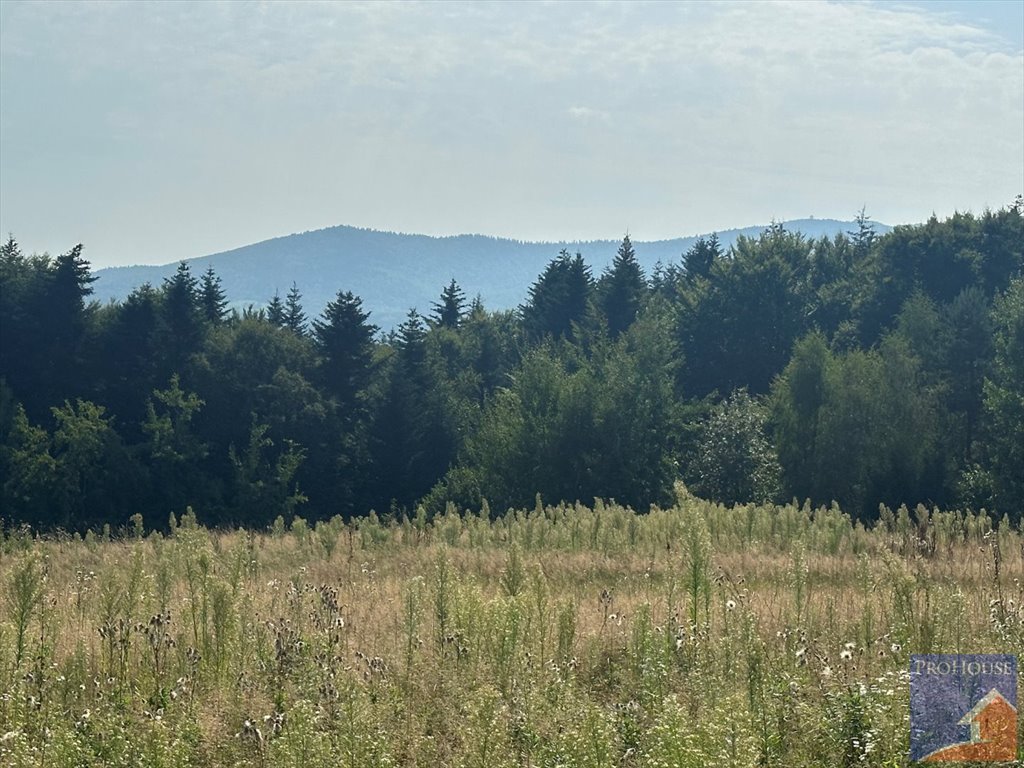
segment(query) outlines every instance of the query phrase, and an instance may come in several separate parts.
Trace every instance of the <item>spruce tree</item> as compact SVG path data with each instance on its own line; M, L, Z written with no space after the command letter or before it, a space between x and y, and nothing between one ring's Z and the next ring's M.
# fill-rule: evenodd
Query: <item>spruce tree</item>
M274 295L268 304L266 313L267 319L274 326L280 328L285 326L285 316L286 312L284 303L276 291Z
M382 506L396 501L400 506L409 507L428 492L454 461L456 448L454 430L445 416L445 389L442 376L438 375L428 352L428 329L420 315L413 309L397 330L394 339L394 353L391 357L384 398L375 423L375 453L382 483L374 503Z
M179 265L175 275L165 280L162 289L160 346L164 359L164 364L160 373L161 378L168 377L175 372L180 373L189 357L198 350L202 336L202 325L198 281L191 274L188 264L183 261Z
M585 319L593 288L593 282L589 268L579 252L573 257L564 248L557 257L549 263L544 272L529 290L530 301L521 309L524 326L528 334L537 340L550 335L555 338L574 339L573 323L580 323Z
M378 328L368 322L369 313L363 311L361 299L350 292L339 292L337 297L328 304L320 318L313 322L313 335L316 347L321 356L322 384L327 391L336 398L343 411L350 413L357 409L359 393L366 387L370 379L373 348L373 337Z
M465 313L465 296L462 290L453 278L450 283L441 293L441 300L432 305L433 313L431 320L435 326L451 328L457 328L460 324Z
M227 299L220 278L215 273L211 265L203 274L200 286L200 302L205 319L212 325L220 324L227 315Z
M49 404L56 403L82 391L80 377L80 347L89 322L90 309L85 300L93 291L91 284L97 278L90 273L89 264L81 255L83 245L79 244L54 261L50 279L45 292L44 302L37 320L46 342L47 369L43 383L45 388L49 388Z
M857 230L846 232L850 237L853 244L856 256L859 260L865 258L870 250L876 238L876 234L874 229L874 225L867 216L864 208L862 208L854 220L857 225Z
M624 238L611 267L602 277L598 288L601 307L605 316L609 333L613 339L629 328L636 318L643 303L647 287L643 272L636 258L628 233Z
M687 281L692 282L699 277L708 277L712 266L723 254L716 234L712 233L708 238L700 237L684 256L684 268Z
M305 334L306 330L307 318L305 314L301 303L302 295L297 288L297 284L293 282L292 286L287 295L284 310L284 326L296 334L301 336Z

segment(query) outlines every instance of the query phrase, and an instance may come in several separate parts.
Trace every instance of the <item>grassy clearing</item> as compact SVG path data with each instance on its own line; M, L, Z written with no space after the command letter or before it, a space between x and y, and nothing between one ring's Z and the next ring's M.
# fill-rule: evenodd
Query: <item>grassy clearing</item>
M689 497L682 488L677 506L640 516L616 505L540 507L491 521L485 513L385 522L372 516L351 522L302 523L263 534L208 531L188 515L166 536L40 540L9 532L0 548L0 764L15 766L567 766L898 766L908 763L908 653L1024 652L1024 537L1006 522L960 513L884 511L879 525L868 531L838 511L790 506L726 509Z

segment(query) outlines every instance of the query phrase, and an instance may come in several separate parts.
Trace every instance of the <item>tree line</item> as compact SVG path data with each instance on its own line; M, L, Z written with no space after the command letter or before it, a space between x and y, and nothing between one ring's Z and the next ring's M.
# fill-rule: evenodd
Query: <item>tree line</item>
M82 529L124 523L137 512L154 524L191 506L210 524L266 526L278 517L437 513L451 503L462 509L529 507L544 501L613 499L639 510L668 502L680 478L694 493L729 504L795 499L839 506L865 522L878 515L879 504L985 508L1019 519L1024 503L1024 201L1013 206L875 233L862 211L852 232L814 239L775 225L724 250L714 236L701 239L678 261L645 274L626 235L611 266L596 277L581 254L558 253L534 282L522 307L496 312L467 297L453 278L424 315L413 309L399 327L382 333L358 297L343 289L318 317L307 317L298 286L258 307L231 309L214 269L193 276L186 261L161 286L142 285L122 301L102 305L89 301L94 279L80 245L59 256L25 255L12 235L0 249L0 520L46 528Z

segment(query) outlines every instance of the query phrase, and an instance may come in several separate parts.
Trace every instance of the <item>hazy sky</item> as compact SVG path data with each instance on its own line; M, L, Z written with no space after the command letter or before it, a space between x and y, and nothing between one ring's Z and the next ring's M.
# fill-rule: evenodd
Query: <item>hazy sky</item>
M339 224L433 234L472 232L536 240L610 238L659 239L804 216L850 218L864 205L871 217L892 224L1010 204L1024 189L1024 2L904 2L472 3L25 2L0 0L0 232L13 232L25 250L56 253L82 241L94 266L165 262L219 251L280 235Z

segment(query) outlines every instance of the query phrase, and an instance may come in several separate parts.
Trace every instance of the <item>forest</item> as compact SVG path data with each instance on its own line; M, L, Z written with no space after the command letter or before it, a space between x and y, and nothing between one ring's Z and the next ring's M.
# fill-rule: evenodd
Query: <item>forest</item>
M360 299L342 286L321 316L307 318L298 289L261 305L232 311L215 271L192 274L186 261L162 285L141 285L122 302L91 302L93 278L81 244L58 256L27 254L12 234L0 248L0 514L4 527L76 531L137 524L164 530L190 508L205 525L267 529L280 519L347 520L373 512L391 519L431 518L455 508L491 515L543 503L606 500L640 511L671 502L678 481L694 494L726 505L799 501L838 508L866 524L878 519L880 505L976 510L1020 520L1024 499L1024 198L1004 208L900 227L878 236L862 211L855 231L813 239L775 225L724 250L714 236L701 239L677 261L644 274L627 234L611 267L595 276L581 253L556 253L517 310L492 310L464 294L454 275L430 308L411 309L397 329L381 330Z

